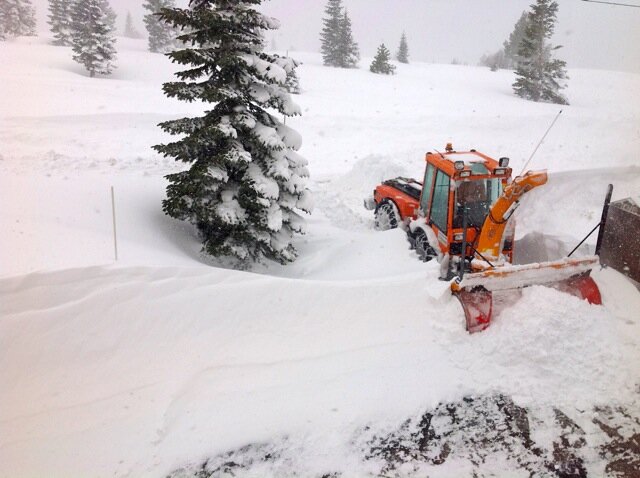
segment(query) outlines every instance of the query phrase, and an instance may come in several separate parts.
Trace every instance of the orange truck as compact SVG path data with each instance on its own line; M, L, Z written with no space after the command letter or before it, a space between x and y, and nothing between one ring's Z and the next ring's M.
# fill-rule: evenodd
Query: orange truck
M601 304L601 297L597 285L589 275L592 268L599 263L597 255L577 259L567 258L552 262L520 265L513 265L515 223L513 216L523 195L547 182L547 171L530 171L513 179L508 158L495 159L474 150L457 153L449 143L444 153L427 153L425 174L422 182L406 178L398 178L385 181L376 187L372 198L365 199L365 208L375 211L375 227L381 231L401 227L406 230L410 244L421 260L426 261L436 258L446 272L443 279L450 280L452 293L460 300L465 314L467 330L472 333L483 330L490 324L492 311L492 292L519 288L535 284L549 285L587 300L593 304Z

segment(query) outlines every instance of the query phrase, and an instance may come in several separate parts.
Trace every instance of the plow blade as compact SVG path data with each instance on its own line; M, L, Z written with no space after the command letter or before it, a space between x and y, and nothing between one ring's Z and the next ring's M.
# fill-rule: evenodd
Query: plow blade
M451 285L452 292L460 301L465 313L467 330L471 333L480 332L490 325L493 306L492 292L496 291L518 289L533 285L545 285L575 296L592 304L600 305L602 303L599 289L588 273L600 262L597 256L578 259L565 259L557 261L516 266L507 265L501 267L468 274L460 281L454 281Z

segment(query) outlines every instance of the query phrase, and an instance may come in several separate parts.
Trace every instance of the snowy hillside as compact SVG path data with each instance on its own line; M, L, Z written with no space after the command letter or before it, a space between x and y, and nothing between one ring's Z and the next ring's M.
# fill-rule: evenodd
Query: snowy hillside
M381 77L362 70L322 68L319 55L299 52L302 116L287 122L303 135L302 155L309 159L316 205L307 234L299 240L300 259L290 266L266 265L249 272L230 271L205 262L193 228L165 217L160 208L166 184L163 176L178 169L149 148L167 139L156 125L161 121L201 112L203 106L166 100L160 88L175 69L164 56L145 52L145 41L118 39L119 67L111 78L90 79L71 61L69 50L39 38L0 43L0 81L0 459L0 476L164 476L181 467L208 465L214 476L223 476L227 461L243 476L363 476L382 474L452 476L533 470L534 476L556 476L550 461L578 463L591 476L610 474L620 455L639 457L632 438L640 433L640 292L613 269L593 271L605 304L595 307L547 287L529 287L518 297L506 297L487 332L470 336L464 331L462 309L438 277L438 264L418 262L401 231L374 232L372 214L361 203L381 179L402 175L422 176L425 153L451 142L460 149L475 148L494 157L509 156L518 173L560 107L523 101L510 92L514 74L473 67L427 64L398 65L396 77ZM573 69L567 93L571 101L530 167L550 169L550 184L531 193L518 212L518 238L532 261L565 255L598 221L607 183L614 183L614 199L640 193L640 75ZM486 422L474 433L490 433L493 418L508 416L522 440L511 439L499 450L476 445L477 457L466 454L470 439L444 433L473 418L480 408ZM114 261L110 187L115 189L119 261ZM426 415L434 417L430 449L417 439ZM464 417L447 423L448 402ZM558 446L571 460L556 457Z

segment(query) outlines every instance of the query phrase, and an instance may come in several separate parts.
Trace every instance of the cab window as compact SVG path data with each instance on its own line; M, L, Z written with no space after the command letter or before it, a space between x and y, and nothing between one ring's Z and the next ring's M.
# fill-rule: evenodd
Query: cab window
M437 226L439 230L446 234L447 232L447 223L449 203L450 177L442 171L438 171L436 177L431 208L431 213L430 220Z
M425 174L421 199L420 204L420 209L425 217L429 217L429 210L431 199L432 187L435 167L431 164L428 164Z

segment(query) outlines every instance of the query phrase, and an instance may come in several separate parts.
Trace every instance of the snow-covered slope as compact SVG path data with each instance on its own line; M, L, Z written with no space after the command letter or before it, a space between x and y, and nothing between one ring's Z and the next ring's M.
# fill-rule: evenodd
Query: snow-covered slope
M155 476L247 444L284 441L290 449L274 467L258 468L255 476L341 471L348 477L377 471L362 461L354 436L366 426L383 432L441 402L478 394L503 393L522 406L558 408L585 427L595 405L620 405L636 411L640 357L640 293L612 270L594 271L605 305L597 308L545 287L532 287L500 304L493 326L483 334L468 336L463 329L461 308L437 278L437 264L418 263L400 231L373 232L371 214L362 208L362 200L382 178L400 174L421 176L424 153L452 141L461 149L473 147L495 156L510 156L517 171L560 108L522 101L509 92L513 74L471 67L426 64L400 65L396 77L377 77L365 70L345 71L321 67L318 54L300 54L303 116L288 122L304 136L302 154L310 160L317 205L307 235L299 240L300 259L291 266L266 265L251 272L228 271L203 262L193 229L164 217L160 209L165 185L163 175L177 167L154 154L149 147L166 139L155 125L161 120L198 113L202 107L165 100L160 88L174 69L163 56L145 53L143 41L120 40L118 73L107 79L89 79L71 62L68 50L30 39L0 44L0 79L0 385L0 476ZM639 146L640 76L625 73L571 70L569 105L531 166L551 169L550 184L531 193L519 211L518 236L539 254L562 254L597 223L606 184L615 184L615 199L640 191ZM587 427L586 463L594 475L602 474L601 437ZM119 261L113 262L110 188L116 191ZM447 468L449 476L471 475L462 468Z

